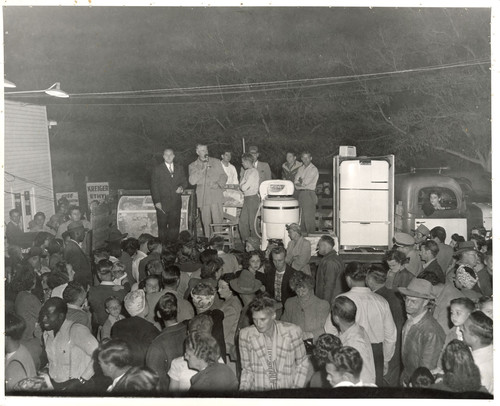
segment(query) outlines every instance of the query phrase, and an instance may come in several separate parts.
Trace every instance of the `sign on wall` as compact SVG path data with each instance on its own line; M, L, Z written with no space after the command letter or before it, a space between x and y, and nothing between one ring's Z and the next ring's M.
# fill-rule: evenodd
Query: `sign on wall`
M91 183L86 183L87 197L87 201L90 206L93 201L97 201L100 203L104 202L108 198L109 194L109 182L95 182Z
M61 193L56 193L56 199L57 203L61 198L66 198L69 202L70 206L71 205L79 206L79 199L78 192L65 192Z

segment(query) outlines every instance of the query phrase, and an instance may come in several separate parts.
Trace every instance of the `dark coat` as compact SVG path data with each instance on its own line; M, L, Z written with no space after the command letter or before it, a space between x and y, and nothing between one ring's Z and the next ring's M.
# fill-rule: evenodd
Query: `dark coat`
M295 296L295 291L294 293L290 286L290 281L291 277L295 271L292 267L287 264L283 278L281 288L281 303L284 304L289 297ZM265 271L264 276L260 278L264 285L266 291L273 299L275 296L275 290L274 283L275 285L276 268L271 265Z
M405 307L401 295L384 286L375 291L375 292L386 299L389 305L397 331L397 337L395 351L393 356L389 363L388 372L384 377L384 381L390 386L397 386L399 382L399 377L401 369L401 339L402 329L406 319Z
M84 285L92 285L92 275L90 258L89 258L75 241L69 240L66 244L64 250L64 260L72 265L75 275L74 280Z
M325 300L332 304L336 296L337 296L343 292L343 286L342 281L344 270L344 265L341 258L337 254L335 250L333 250L323 257L320 262L316 274L316 280L315 293L318 298Z
M417 277L421 279L425 279L429 281L434 285L438 283L445 283L445 275L436 258L425 268L423 270ZM437 280L437 283L434 282Z
M164 162L154 167L151 180L151 192L153 203L161 203L163 211L167 212L174 210L180 210L181 206L181 194L175 192L180 185L185 189L187 188L188 184L184 169L181 165L174 161L174 172L172 175Z
M445 341L445 333L440 325L428 311L425 315L417 324L410 327L406 339L402 345L402 357L403 367L402 380L407 382L417 367L425 367L432 371L437 367L438 360Z
M152 342L161 332L151 323L143 318L138 316L134 316L116 322L111 329L111 339L119 338L127 342L132 350L133 366L144 366L147 351Z
M91 286L88 293L88 301L92 315L93 319L93 324L102 326L108 317L105 308L105 301L108 297L113 296L117 297L122 303L127 292L125 289L117 290L115 285L101 285L96 286Z

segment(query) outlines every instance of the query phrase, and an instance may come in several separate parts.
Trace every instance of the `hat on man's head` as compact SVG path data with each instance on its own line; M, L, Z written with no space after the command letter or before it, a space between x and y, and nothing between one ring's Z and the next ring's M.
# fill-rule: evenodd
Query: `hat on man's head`
M409 234L400 232L396 232L393 239L394 244L400 247L409 246L413 246L415 243L415 238Z
M286 229L288 230L292 230L300 234L302 234L301 229L299 224L295 223L291 223L291 224L286 225Z
M28 259L37 256L43 258L47 257L47 255L41 247L31 247L29 251L25 256L25 259Z
M71 231L79 229L86 231L89 229L85 229L85 228L81 220L78 221L74 221L68 224L67 229L67 231Z
M258 153L259 151L257 146L253 145L254 146L250 146L248 150L249 153Z
M124 233L122 234L116 227L112 227L109 233L109 236L107 240L104 241L107 243L120 241L128 236L128 233Z
M458 249L457 250L454 254L455 255L459 255L466 252L471 251L476 251L476 246L473 241L465 241L463 242L459 242L457 246Z
M242 270L238 278L231 280L230 283L231 288L238 293L243 294L249 294L254 293L261 289L262 285L262 282L256 279L254 275L248 270Z
M147 305L146 301L145 292L141 289L137 289L139 290L132 291L125 296L124 301L124 305L129 314L133 317L143 312Z
M403 295L413 297L429 299L434 299L433 291L431 282L424 279L414 278L409 284L407 288L399 287L398 289Z
M254 246L254 249L260 249L261 242L260 239L254 236L251 236L247 238L246 242L247 242L252 245L253 248Z
M425 225L421 224L415 229L413 230L412 231L421 233L422 235L427 236L430 234L430 231Z

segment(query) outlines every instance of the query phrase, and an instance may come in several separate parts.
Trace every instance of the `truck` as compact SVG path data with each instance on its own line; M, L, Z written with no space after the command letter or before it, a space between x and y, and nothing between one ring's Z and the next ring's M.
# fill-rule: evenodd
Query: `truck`
M447 233L447 244L452 234L457 233L467 238L472 228L481 226L491 233L491 202L468 202L467 197L458 181L452 177L444 175L438 170L420 170L414 169L407 173L395 174L395 155L369 157L356 155L354 147L341 147L341 152L333 158L333 232L338 239L338 253L347 261L380 262L386 250L393 246L393 237L395 232L403 232L412 234L421 223L430 229L436 226L443 226ZM441 204L440 210L434 209L430 202L430 194L438 194Z

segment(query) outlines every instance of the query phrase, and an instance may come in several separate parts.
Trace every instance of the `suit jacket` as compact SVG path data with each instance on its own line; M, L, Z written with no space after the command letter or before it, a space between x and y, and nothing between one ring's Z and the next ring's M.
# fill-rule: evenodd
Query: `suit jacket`
M268 163L266 162L257 161L257 166L253 165L257 170L259 174L259 185L264 181L272 179L272 175L270 167ZM244 178L243 177L244 172L244 168L241 168L240 173L240 179Z
M188 183L183 167L177 163L174 163L174 170L173 175L169 170L164 162L153 169L151 181L151 192L153 203L161 203L163 211L167 212L181 209L181 194L176 193L177 188L181 186L183 189L187 189Z
M452 247L446 244L439 242L438 243L439 251L436 258L440 266L444 273L446 273L452 261L452 257L454 252Z
M297 241L291 240L287 247L286 258L286 262L295 269L301 271L311 276L311 272L309 263L311 256L311 244L308 240L301 236Z
M64 251L64 257L65 261L71 264L75 273L74 280L84 285L92 285L92 280L91 263L89 258L75 241L69 240L66 244Z
M209 157L208 168L204 169L202 162L198 159L189 165L189 184L196 185L197 205L198 208L215 204L223 204L223 193L227 180L227 175L224 170L221 162L217 159Z
M240 333L239 345L242 369L240 383L240 390L252 391L292 388L301 388L305 386L308 369L308 359L303 341L301 328L291 323L276 321L277 334L276 353L277 388L272 388L268 372L267 351L264 336L253 326L242 329Z
M425 268L423 270L418 276L418 278L423 279L427 279L426 276L432 274L434 274L437 279L438 283L445 283L445 275L442 269L437 260L438 259L435 259ZM432 282L431 278L428 280ZM434 282L433 285L435 284Z
M295 271L292 267L287 264L283 278L281 288L281 303L285 303L288 298L296 295L294 291L291 288L289 283L292 275ZM275 297L275 282L276 270L274 266L270 266L265 272L262 279L266 292L273 298Z

